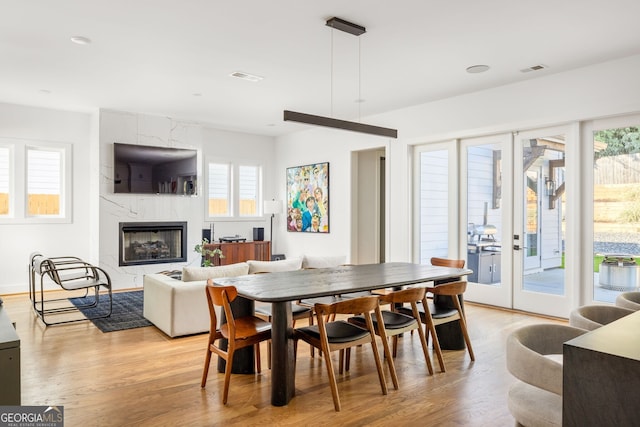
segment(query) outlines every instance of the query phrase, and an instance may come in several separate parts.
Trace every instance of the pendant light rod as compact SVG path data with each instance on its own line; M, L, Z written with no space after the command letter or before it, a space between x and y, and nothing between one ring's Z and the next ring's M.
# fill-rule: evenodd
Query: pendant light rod
M397 139L397 130L395 129L376 126L355 122L336 119L332 118L285 110L284 111L284 121L291 121L300 123L327 127L351 131L392 138Z

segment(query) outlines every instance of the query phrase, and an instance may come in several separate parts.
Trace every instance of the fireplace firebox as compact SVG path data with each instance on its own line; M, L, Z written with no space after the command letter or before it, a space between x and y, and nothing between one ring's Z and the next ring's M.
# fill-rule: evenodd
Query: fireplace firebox
M130 222L119 224L119 266L126 266L163 263L186 262L187 230L187 222Z

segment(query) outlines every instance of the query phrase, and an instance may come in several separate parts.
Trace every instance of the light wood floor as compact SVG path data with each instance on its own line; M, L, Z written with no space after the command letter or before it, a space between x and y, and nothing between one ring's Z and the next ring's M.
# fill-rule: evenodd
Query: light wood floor
M296 396L287 407L273 407L270 403L270 373L266 368L266 347L262 346L263 373L254 375L232 375L229 400L226 406L221 404L222 377L212 364L206 389L201 389L200 384L207 338L206 334L170 339L154 327L149 327L102 334L90 321L45 328L31 311L28 295L6 296L4 305L21 339L22 405L63 405L66 426L130 426L301 425L400 426L411 425L436 426L514 426L506 404L507 391L512 379L505 368L505 339L510 332L525 324L560 321L469 304L465 304L476 361L471 362L466 351L445 351L446 373L428 374L417 335L402 337L396 363L401 388L395 391L388 376L389 394L382 396L369 347L354 350L350 373L338 377L343 411L334 411L325 365L320 357L310 358L308 345L300 344L296 375Z

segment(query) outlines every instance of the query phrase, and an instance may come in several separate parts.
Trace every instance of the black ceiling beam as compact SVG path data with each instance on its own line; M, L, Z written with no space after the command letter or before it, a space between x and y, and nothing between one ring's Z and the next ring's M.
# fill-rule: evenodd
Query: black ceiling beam
M336 17L332 17L326 21L326 25L335 29L343 31L356 36L359 36L366 32L366 28L364 27L347 21Z
M313 125L321 126L345 130L392 138L397 139L397 130L393 129L359 123L303 113L286 110L284 110L284 121L290 121Z

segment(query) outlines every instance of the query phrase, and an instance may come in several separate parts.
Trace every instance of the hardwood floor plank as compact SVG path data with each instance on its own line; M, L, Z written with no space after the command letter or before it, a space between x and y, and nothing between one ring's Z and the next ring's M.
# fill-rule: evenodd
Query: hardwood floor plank
M567 322L466 303L470 334L476 355L476 362L471 362L466 351L444 351L447 373L441 373L435 363L435 375L428 375L418 337L407 334L400 339L396 364L400 386L397 391L392 388L388 367L384 367L390 393L382 396L370 348L352 351L351 371L337 377L343 411L335 413L324 361L319 357L311 358L308 346L300 344L296 372L296 396L286 407L273 407L270 403L270 373L266 366L266 345L262 352L263 372L259 375L232 375L228 405L221 405L223 375L211 368L206 389L200 388L207 338L206 334L170 339L153 326L104 334L88 321L45 328L32 312L28 295L4 296L4 305L21 338L22 390L22 405L64 405L66 426L129 426L306 425L400 426L407 425L446 426L510 426L515 424L506 405L507 391L512 381L505 364L505 341L508 334L519 327L534 323L563 323ZM337 354L332 356L337 365Z

